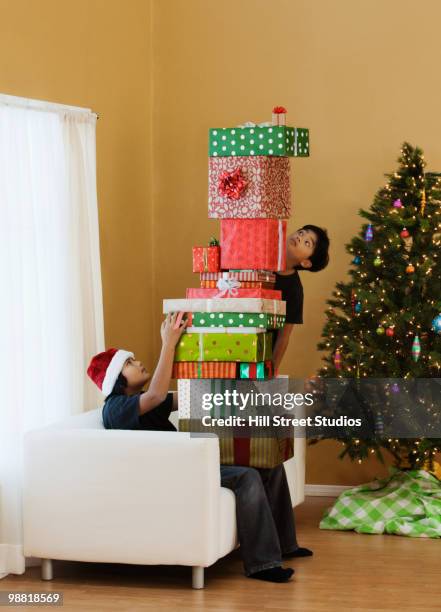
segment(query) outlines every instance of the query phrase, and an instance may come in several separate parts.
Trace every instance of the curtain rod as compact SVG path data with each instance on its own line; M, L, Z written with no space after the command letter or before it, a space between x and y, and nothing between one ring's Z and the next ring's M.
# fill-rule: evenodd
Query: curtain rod
M20 97L6 94L0 94L0 103L10 105L38 110L70 111L94 114L98 120L101 115L89 108L74 106L51 102L43 100Z

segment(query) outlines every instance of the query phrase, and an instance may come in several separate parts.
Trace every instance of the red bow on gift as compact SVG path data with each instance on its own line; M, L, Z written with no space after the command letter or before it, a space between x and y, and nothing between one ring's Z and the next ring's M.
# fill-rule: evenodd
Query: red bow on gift
M240 198L248 183L245 179L240 168L238 168L232 172L225 171L220 175L219 184L219 193L224 196L230 199L237 200Z
M287 111L285 107L281 106L275 106L272 111L272 113L277 114L282 114L287 113Z

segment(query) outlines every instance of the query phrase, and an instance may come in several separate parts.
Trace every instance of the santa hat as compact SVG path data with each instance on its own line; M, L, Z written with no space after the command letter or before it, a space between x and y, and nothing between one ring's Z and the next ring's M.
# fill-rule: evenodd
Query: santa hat
M106 396L110 394L122 370L127 359L135 357L133 353L125 350L111 348L96 355L92 358L87 371L88 375L104 394Z

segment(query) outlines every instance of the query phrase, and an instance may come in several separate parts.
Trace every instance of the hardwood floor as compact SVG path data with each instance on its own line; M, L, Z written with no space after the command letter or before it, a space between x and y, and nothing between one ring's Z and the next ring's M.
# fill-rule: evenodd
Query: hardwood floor
M334 502L332 498L310 497L296 511L299 544L314 549L314 557L287 561L284 565L294 567L296 571L293 581L283 584L272 584L247 578L243 575L239 549L235 551L205 571L206 588L198 591L191 588L191 568L170 566L140 566L62 562L54 562L55 579L51 582L40 581L40 567L28 568L25 575L8 577L0 581L0 590L61 591L65 594L63 610L137 611L142 610L161 612L175 611L252 612L263 610L282 612L287 610L306 611L327 611L406 610L415 612L441 609L441 544L439 540L416 539L394 536L359 535L352 532L320 531L318 525L323 510Z

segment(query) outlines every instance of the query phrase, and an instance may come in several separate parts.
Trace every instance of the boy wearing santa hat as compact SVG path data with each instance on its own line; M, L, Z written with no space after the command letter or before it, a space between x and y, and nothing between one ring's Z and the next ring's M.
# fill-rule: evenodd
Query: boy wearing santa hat
M161 326L162 347L158 363L147 391L142 389L151 377L141 361L136 359L132 352L124 350L111 348L93 357L87 371L89 376L101 390L106 397L103 409L103 423L106 428L123 429L177 430L169 420L170 412L177 409L176 394L168 392L176 345L186 326L186 321L182 321L176 326L177 315L169 314Z
M312 552L297 545L292 504L283 464L270 469L259 469L242 466L220 465L221 485L232 490L236 498L237 526L245 572L248 577L274 582L287 582L294 572L293 568L282 568L282 556L289 557L309 556ZM186 322L179 319L177 314L169 314L161 326L162 347L158 363L147 391L142 390L150 377L142 363L128 350L109 349L92 358L87 373L106 396L103 411L103 422L107 429L177 430L169 420L170 412L177 408L174 394L168 392L174 357L175 347L186 326Z

